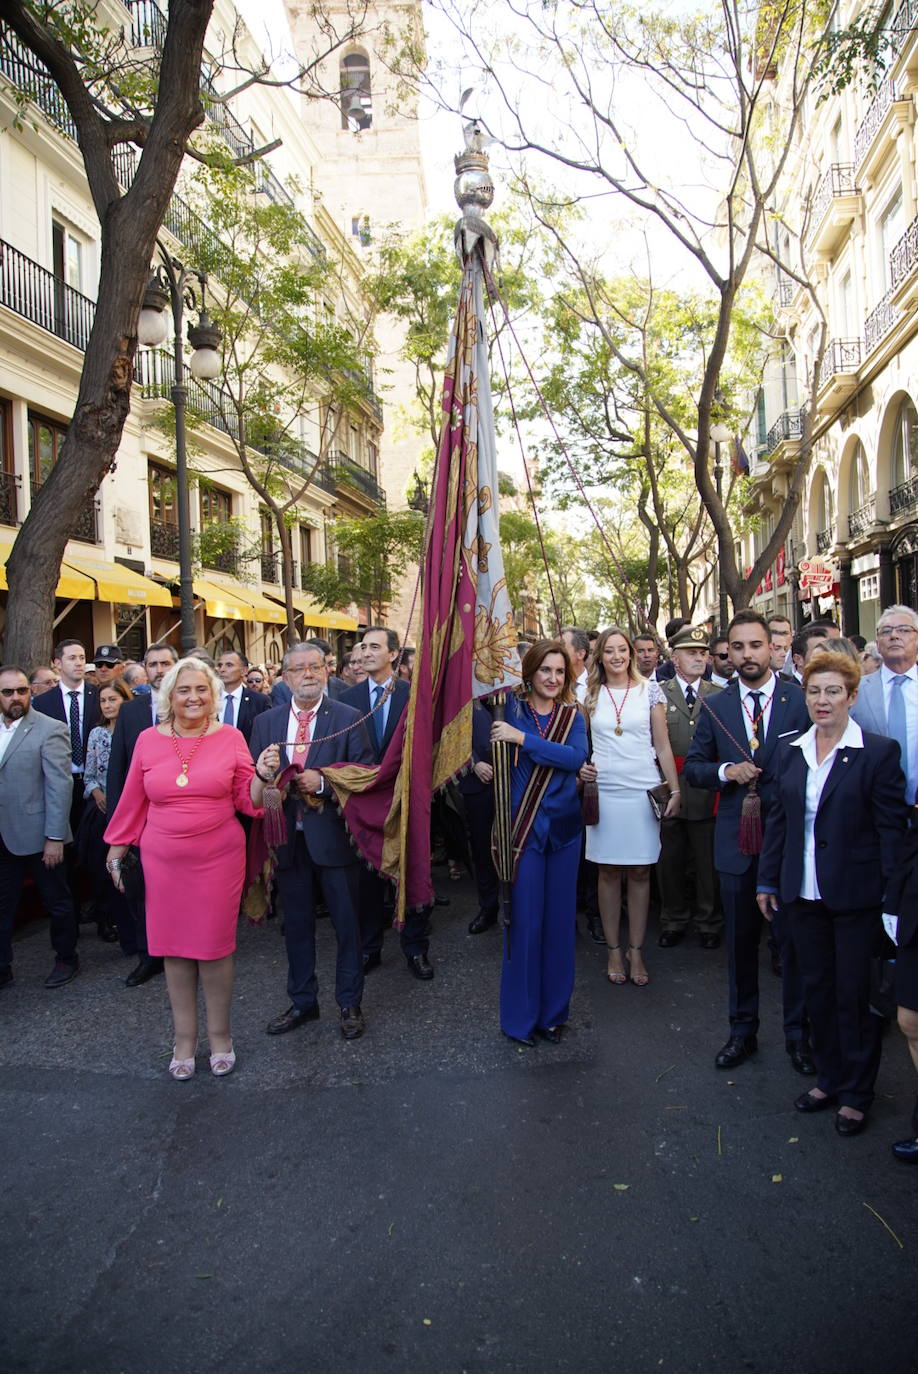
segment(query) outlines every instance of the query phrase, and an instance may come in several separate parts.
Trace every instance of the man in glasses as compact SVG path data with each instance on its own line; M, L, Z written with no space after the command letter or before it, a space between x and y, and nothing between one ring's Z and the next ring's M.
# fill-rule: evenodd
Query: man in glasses
M70 738L65 724L33 710L29 680L20 668L9 665L0 667L0 988L12 982L12 937L15 915L26 871L33 878L50 921L50 936L57 960L44 985L49 988L61 987L76 976L79 964L77 952L78 921L63 868L64 846L71 838L69 819L72 789Z
M910 805L915 804L918 787L918 630L918 614L909 607L894 605L884 610L877 624L876 640L882 663L879 671L862 679L851 717L865 730L896 739L900 746L902 768L907 780L906 799Z

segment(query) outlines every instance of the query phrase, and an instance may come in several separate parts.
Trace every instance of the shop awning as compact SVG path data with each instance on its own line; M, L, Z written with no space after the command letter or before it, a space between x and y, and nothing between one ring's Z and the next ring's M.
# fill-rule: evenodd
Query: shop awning
M55 590L55 597L66 600L96 600L96 584L92 579L69 567L64 563L61 568L60 577ZM0 538L0 589L7 590L8 586L5 566L13 547L14 538L3 534Z
M274 602L270 601L253 588L236 583L225 583L207 578L195 577L192 584L194 595L204 600L206 613L212 617L262 623L283 625L285 621L285 611Z
M94 599L113 603L173 607L172 594L162 585L118 563L65 554L62 566L62 574L72 570L89 578L94 582L97 594Z
M330 611L324 611L312 600L301 592L293 591L293 604L296 611L303 615L305 625L341 629L357 629L357 621L341 613ZM283 606L282 593L270 591L266 594Z

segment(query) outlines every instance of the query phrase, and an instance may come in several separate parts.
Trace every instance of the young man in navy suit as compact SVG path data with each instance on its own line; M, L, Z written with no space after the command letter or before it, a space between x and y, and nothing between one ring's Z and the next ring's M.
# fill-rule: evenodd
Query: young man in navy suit
M305 765L288 788L284 806L288 840L278 847L275 875L283 907L290 1006L266 1026L268 1035L281 1035L319 1017L315 938L315 907L320 899L326 905L337 939L336 1000L340 1009L340 1030L345 1039L357 1039L365 1030L361 1008L364 978L358 910L359 860L319 768L335 763L373 763L369 742L356 710L329 699L325 692L327 672L324 656L317 647L302 643L288 648L283 660L284 677L292 691L291 706L280 706L257 717L249 746L255 761L271 742L281 742L281 771L297 760Z
M410 688L407 682L395 677L393 667L401 649L396 631L382 626L368 626L362 637L362 661L368 675L366 681L348 689L339 698L341 702L357 709L362 717L369 715L367 730L377 763L382 759L410 698ZM377 873L365 869L361 876L360 906L364 971L369 972L380 965L386 926L392 924L392 886ZM430 908L419 911L406 913L406 924L400 935L401 948L410 971L421 981L433 979L434 969L428 958L430 921Z
M715 826L715 864L720 882L728 957L730 1037L715 1058L716 1067L732 1069L757 1050L759 1016L758 961L762 918L756 901L758 856L740 852L741 812L750 784L755 780L763 816L774 781L773 769L780 739L793 738L810 725L802 690L794 683L780 682L772 671L769 629L764 618L751 609L736 613L726 632L735 678L723 691L706 699L683 769L690 785L721 792ZM808 1040L802 986L794 953L780 915L773 924L781 955L785 1042L795 1070L808 1076L815 1072Z
M248 744L254 723L258 716L271 708L271 702L266 695L249 689L245 682L245 676L249 666L248 659L240 651L226 651L217 659L216 670L223 686L223 695L218 707L220 720L237 728L243 735Z

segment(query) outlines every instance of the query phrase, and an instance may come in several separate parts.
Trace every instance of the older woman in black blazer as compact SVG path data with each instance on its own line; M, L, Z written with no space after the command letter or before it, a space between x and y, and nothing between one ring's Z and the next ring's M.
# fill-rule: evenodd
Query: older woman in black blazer
M819 1112L838 1104L835 1127L841 1136L857 1135L865 1126L879 1062L879 1025L869 1008L869 962L877 944L885 885L895 865L906 822L905 785L897 742L863 731L848 715L857 697L860 666L838 655L817 652L804 669L804 693L813 727L795 740L784 742L776 765L777 789L769 804L758 877L757 901L768 920L781 903L787 912L791 937L797 952L811 1026L817 1085L794 1102L800 1112Z

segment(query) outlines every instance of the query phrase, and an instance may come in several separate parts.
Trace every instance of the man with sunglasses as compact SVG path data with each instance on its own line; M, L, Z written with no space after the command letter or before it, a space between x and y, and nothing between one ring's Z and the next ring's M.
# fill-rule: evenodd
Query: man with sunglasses
M734 674L727 637L715 635L710 641L709 650L712 662L711 682L720 687L727 686Z
M57 960L44 985L55 989L71 981L78 972L77 938L79 926L63 868L64 845L72 839L69 822L72 788L70 735L64 724L33 709L28 677L19 667L9 665L0 667L0 989L12 982L12 932L24 875L27 871L34 881L50 921L50 936Z

